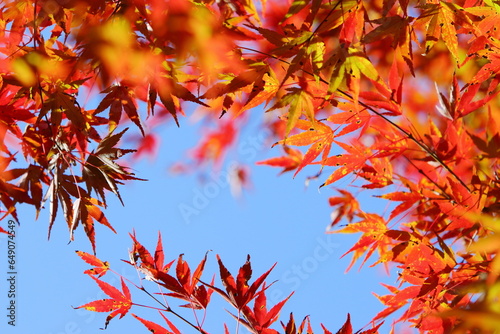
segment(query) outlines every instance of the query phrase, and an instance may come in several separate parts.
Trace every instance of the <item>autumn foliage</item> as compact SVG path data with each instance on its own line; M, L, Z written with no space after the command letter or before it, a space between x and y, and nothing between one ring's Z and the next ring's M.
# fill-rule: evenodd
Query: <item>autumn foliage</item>
M298 177L306 166L317 168L317 175L305 175L332 193L328 203L333 211L330 233L359 233L359 239L347 253L354 263L384 266L399 273L398 286L386 286L388 294L377 297L386 309L373 317L374 327L362 333L375 333L383 320L400 309L399 321L416 328L422 333L456 333L495 332L499 325L500 228L499 224L500 89L500 5L492 0L429 1L379 0L241 1L135 0L9 0L0 5L0 185L1 217L18 220L17 209L20 204L49 210L48 235L56 221L66 221L71 238L81 225L94 253L77 252L93 268L85 271L110 298L79 306L88 310L110 313L105 323L135 307L127 282L122 279L119 289L101 279L111 268L96 256L96 223L115 231L105 215L106 197L111 192L121 200L119 189L126 181L142 180L118 159L125 155L155 154L157 141L156 127L170 121L183 128L186 113L196 111L213 129L200 140L188 169L207 164L221 164L248 120L263 111L262 126L269 130L276 157L257 164L277 167ZM185 307L204 310L215 292L236 309L235 320L254 333L313 333L308 317L296 324L292 314L277 327L279 311L288 298L273 306L266 305L267 271L250 283L252 275L249 258L234 277L217 256L222 287L202 276L206 256L193 272L182 257L166 264L160 237L153 256L133 235L129 264L166 291L164 297L182 299ZM183 318L166 304L158 307L166 323L160 324L133 315L153 333L180 333L173 322ZM390 212L366 212L355 198L362 191L387 201ZM124 149L121 140L129 127L141 137ZM199 332L206 333L202 323L185 320ZM352 333L349 317L339 333ZM241 183L246 182L246 174L240 172Z

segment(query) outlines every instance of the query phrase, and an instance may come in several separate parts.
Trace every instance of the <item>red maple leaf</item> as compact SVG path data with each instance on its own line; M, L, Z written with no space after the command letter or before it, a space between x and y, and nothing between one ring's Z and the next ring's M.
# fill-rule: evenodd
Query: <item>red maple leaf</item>
M218 293L226 300L236 308L240 310L252 300L256 297L256 293L259 288L264 282L265 279L276 265L275 264L267 271L258 278L249 286L249 281L252 275L252 271L250 261L250 256L247 256L247 261L239 270L236 280L223 264L218 254L217 258L220 270L221 279L226 291L224 291L210 284L203 283Z
M284 150L286 154L285 156L277 157L257 162L256 165L267 165L275 167L284 167L280 174L296 169L300 165L303 160L303 154L299 150L293 149L287 146L283 146L283 150Z
M109 322L116 316L120 314L120 318L126 315L133 304L131 300L131 294L122 277L121 280L122 292L109 284L94 277L90 276L94 279L103 292L112 298L98 300L76 307L76 309L83 308L90 311L99 312L112 312L106 317L104 329L108 326Z

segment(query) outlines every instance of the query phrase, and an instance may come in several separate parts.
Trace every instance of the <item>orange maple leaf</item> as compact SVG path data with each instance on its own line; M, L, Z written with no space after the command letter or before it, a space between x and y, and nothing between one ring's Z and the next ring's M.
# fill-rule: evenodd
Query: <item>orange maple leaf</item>
M85 252L81 251L76 251L77 255L81 257L84 261L93 266L95 267L84 271L84 274L92 275L96 275L98 278L106 274L109 268L109 263L106 261L102 261L95 256Z
M83 308L90 311L99 312L111 312L106 319L104 329L108 326L109 322L118 314L121 318L126 315L133 304L131 300L131 295L129 289L125 284L123 278L121 280L122 292L109 284L96 278L91 276L96 282L104 293L111 297L110 299L104 299L98 300L76 307L76 309Z

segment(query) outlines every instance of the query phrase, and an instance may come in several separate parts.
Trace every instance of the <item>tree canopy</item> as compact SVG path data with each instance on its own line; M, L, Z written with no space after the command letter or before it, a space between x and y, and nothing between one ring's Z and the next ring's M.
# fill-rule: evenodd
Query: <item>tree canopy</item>
M417 1L389 0L201 1L177 0L9 0L0 5L0 184L1 218L18 220L17 209L21 205L49 211L48 235L57 219L66 222L72 240L76 229L82 228L92 248L77 254L94 268L86 272L110 298L79 306L88 310L110 312L106 324L117 315L124 316L133 305L128 285L122 280L118 290L101 279L110 268L96 256L96 223L115 231L105 214L109 192L120 198L122 184L143 180L119 159L126 155L157 154L157 127L169 122L185 128L185 115L193 110L213 129L201 138L189 162L175 167L181 172L221 164L250 118L259 117L273 143L275 157L258 163L302 175L306 166L317 170L306 178L316 180L332 194L324 208L333 210L330 233L359 233L359 239L346 254L353 256L350 267L357 262L398 271L398 286L386 286L388 294L377 297L386 308L373 318L374 327L362 333L376 333L381 322L397 310L404 310L398 321L414 326L422 333L455 333L492 332L499 328L498 279L500 275L498 221L500 187L498 158L500 154L500 30L500 4L491 0L423 0ZM155 252L148 251L132 233L133 245L129 263L168 292L168 296L186 301L189 308L205 310L214 291L238 310L234 318L253 333L311 333L308 318L296 324L293 316L274 327L286 299L273 306L266 305L267 271L250 284L252 273L249 259L234 277L217 256L222 288L202 277L205 257L193 272L182 257L166 264L160 237ZM170 317L179 317L175 310L163 305L165 324L158 324L133 315L153 333L178 333ZM362 191L387 201L390 212L367 212L355 197ZM121 139L127 133L138 133L132 148L123 148ZM234 175L241 186L248 182L246 168L239 168ZM349 317L339 333L352 333ZM349 186L338 187L338 180L349 178ZM198 332L206 333L199 323L192 323ZM98 101L93 107L87 107L89 100Z

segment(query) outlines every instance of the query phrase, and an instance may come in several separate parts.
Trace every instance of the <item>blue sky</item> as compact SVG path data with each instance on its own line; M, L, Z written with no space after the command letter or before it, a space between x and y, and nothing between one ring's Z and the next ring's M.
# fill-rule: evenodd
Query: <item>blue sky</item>
M109 208L105 212L110 222L117 231L116 235L104 227L97 226L97 256L111 263L111 267L129 279L138 282L138 275L132 267L119 260L128 258L128 250L132 244L128 235L134 228L139 241L154 252L158 231L162 233L166 260L176 259L181 252L193 270L207 251L211 250L203 278L207 281L218 272L215 255L219 254L227 268L235 275L250 253L255 278L277 263L267 282L277 281L268 291L269 302L277 302L296 291L283 310L281 320L286 322L291 311L299 321L309 314L314 328L319 334L321 322L334 333L342 326L349 311L355 331L365 325L383 307L371 293L386 294L379 282L396 285L395 277L388 277L382 267L357 269L344 273L351 257L339 258L357 241L357 236L325 233L331 214L327 199L336 193L327 187L318 192L319 181L314 181L306 188L305 178L315 173L315 169L307 168L294 179L290 173L278 176L279 169L253 165L258 161L282 154L279 148L270 149L270 143L264 142L258 118L240 135L239 142L218 172L204 167L205 182L200 182L200 174L171 175L169 166L186 158L186 151L198 141L201 135L200 128L182 117L180 129L170 124L161 128L162 141L158 157L153 161L144 159L133 165L135 174L150 181L133 181L120 188L125 207L111 193L108 197ZM72 309L89 301L106 297L92 280L82 272L90 267L75 254L75 250L91 251L90 244L81 229L77 230L75 241L68 244L69 234L65 223L60 215L53 229L51 239L47 242L48 210L44 210L37 221L31 207L20 206L19 211L21 223L16 240L17 292L17 308L16 327L8 326L5 314L0 325L1 333L75 334L80 333L147 333L146 328L130 316L112 321L105 332L101 331L107 314ZM214 294L206 316L206 331L222 334L225 321L233 334L237 326L224 309L235 311L218 296ZM239 199L232 196L225 175L236 161L251 166L252 187ZM0 235L1 263L4 275L0 304L6 315L7 296L5 290L7 274L6 237ZM165 325L155 311L134 307L130 312ZM382 213L378 200L369 197L361 199L364 210ZM130 286L134 302L158 307L142 292ZM120 281L110 272L102 278L116 287ZM169 318L186 333L194 333L175 319ZM157 292L155 284L146 281L149 292ZM193 320L191 310L181 310L186 317ZM338 185L348 187L350 180L342 180ZM186 207L194 208L193 214L186 215ZM222 287L217 276L215 285ZM179 305L172 299L170 306ZM126 142L119 147L128 148ZM252 117L259 114L252 110ZM239 333L247 333L241 327Z

